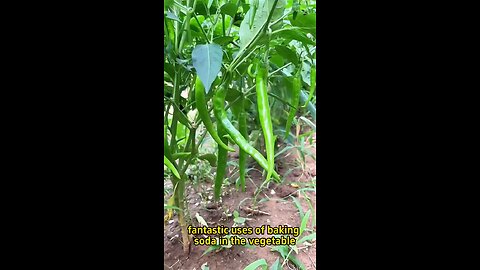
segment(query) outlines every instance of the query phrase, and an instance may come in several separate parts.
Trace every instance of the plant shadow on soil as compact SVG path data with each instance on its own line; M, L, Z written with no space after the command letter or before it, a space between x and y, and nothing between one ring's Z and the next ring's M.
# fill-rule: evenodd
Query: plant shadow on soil
M306 199L289 183L311 183L312 178L316 177L316 161L307 156L304 172L299 167L288 175L282 185L271 184L258 195L257 202L267 197L270 199L258 204L259 210L269 213L269 215L259 214L251 215L244 210L244 206L250 206L256 187L262 184L263 179L259 170L251 170L246 180L246 192L237 191L234 183L226 187L226 191L222 196L222 202L218 209L208 209L202 201L201 197L189 182L186 191L189 210L193 225L200 226L195 218L197 212L211 226L223 225L230 228L234 224L233 216L227 217L226 212L231 213L235 210L239 211L240 216L248 218L244 226L255 227L266 225L273 227L284 225L291 227L299 227L301 222L298 210L289 194L292 192L301 203L304 212L310 209ZM200 270L205 262L210 270L231 269L243 269L251 263L259 259L265 259L270 267L280 257L280 253L271 251L272 246L248 248L241 246L236 246L218 251L213 251L203 256L202 255L209 246L197 246L191 245L190 255L184 255L181 240L181 231L175 216L170 224L165 225L164 232L164 269ZM312 241L308 246L304 243L297 245L299 247L298 254L292 253L309 269L316 269L316 241ZM283 176L290 168L295 167L296 151L291 151L287 155L276 160L277 171ZM316 210L316 192L306 191L314 210ZM206 185L209 191L209 195L213 194L213 184L207 181ZM297 269L290 261L282 269ZM316 226L312 227L312 216L306 228L316 231ZM310 150L315 157L317 151L313 146ZM232 153L233 159L238 158L238 152ZM304 232L303 237L313 232ZM266 235L256 237L271 237Z

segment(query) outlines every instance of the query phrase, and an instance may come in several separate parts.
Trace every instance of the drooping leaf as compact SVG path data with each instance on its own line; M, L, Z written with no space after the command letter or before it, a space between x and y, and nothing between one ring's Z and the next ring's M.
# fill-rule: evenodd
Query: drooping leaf
M204 44L202 45L198 45L193 49L192 54L192 61L193 65L197 72L197 73L205 88L206 93L208 93L213 82L217 76L221 68L223 53L221 46L217 44Z

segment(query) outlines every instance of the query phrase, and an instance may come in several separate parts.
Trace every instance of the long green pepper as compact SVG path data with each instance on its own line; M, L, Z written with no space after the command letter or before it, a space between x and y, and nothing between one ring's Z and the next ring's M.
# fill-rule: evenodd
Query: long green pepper
M290 132L291 125L296 114L300 98L301 82L301 76L300 71L297 76L293 78L292 100L291 105L295 108L290 108L289 115L287 119L287 121L285 131L285 138L287 138Z
M247 156L248 154L244 151L240 149L239 154L239 163L240 183L241 189L244 193L245 191L245 182L246 166ZM246 114L244 102L244 97L242 97L241 104L241 110L239 114L238 123L240 132L244 138L248 138L248 132L247 127Z
M220 124L230 136L235 143L244 151L254 159L263 169L268 170L268 165L267 161L259 151L249 144L247 140L242 135L233 125L228 118L224 107L225 93L226 95L225 89L218 89L213 99L214 103L214 113L217 120ZM272 175L274 179L280 181L280 177L274 170Z
M267 157L268 166L267 167L267 176L266 181L270 180L270 178L274 170L274 154L275 138L273 132L273 127L272 123L271 118L270 108L268 100L267 83L267 70L259 65L257 67L256 84L256 88L257 102L259 117L265 141Z
M238 122L238 129L242 136L248 140L248 131L246 118L245 101L245 96L242 94L237 102L231 104L231 108L237 118ZM245 191L246 164L248 154L240 148L239 151L239 183L242 191Z
M196 105L199 112L200 117L204 124L207 130L215 141L217 142L219 146L229 151L234 152L235 150L224 143L215 130L208 111L207 107L207 103L205 97L205 92L204 87L201 81L197 75L195 86L195 95Z
M224 179L227 166L228 152L227 150L221 147L218 147L218 151L217 166L216 176L214 186L214 200L217 201L220 197L221 189ZM223 136L227 134L222 126L218 126L218 133L219 135L222 139L223 143L227 144L228 140Z

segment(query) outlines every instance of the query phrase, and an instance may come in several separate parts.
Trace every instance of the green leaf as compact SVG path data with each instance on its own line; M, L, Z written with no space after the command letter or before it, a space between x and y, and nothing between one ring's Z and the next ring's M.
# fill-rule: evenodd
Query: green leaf
M301 27L303 31L304 31L311 34L315 37L316 37L316 16L315 12L310 14L297 16L296 19L291 20L292 25L294 26Z
M233 213L234 218L240 217L239 216L239 215L238 211L235 210Z
M164 66L164 70L169 74L171 78L174 78L174 68L172 64L170 63L165 63Z
M272 248L272 251L276 251L279 252L283 259L286 259L287 256L289 251L288 246L284 246L285 245L281 246L276 246Z
M209 14L215 14L215 13L217 9L216 3L212 2L210 8L207 7L209 0L198 0L195 9L195 14L207 16Z
M283 29L280 31L272 34L272 39L279 38L285 38L287 41L292 40L297 40L301 42L305 45L308 44L312 45L316 45L316 43L311 39L306 36L306 34L298 30L292 29Z
M262 267L263 270L266 270L268 266L268 265L265 259L260 259L250 264L246 267L245 266L244 270L255 270L259 267Z
M226 3L228 4L224 4L221 8L221 13L231 16L233 19L235 16L237 11L237 7L236 4L230 3Z
M226 92L225 100L229 102L229 103L235 101L240 97L242 93L236 89L228 89L227 94ZM238 107L239 102L236 103L232 103L231 105L231 109L235 110L238 109L233 107ZM237 114L237 112L234 113Z
M271 56L270 61L272 63L276 65L278 69L284 65L284 61L283 56L282 58L279 54L275 54Z
M272 265L270 268L270 270L283 270L283 268L280 262L279 258L277 258L277 259Z
M305 214L305 215L302 220L300 228L299 236L302 235L302 234L306 227L311 213L311 210L308 210Z
M203 45L198 45L193 49L192 54L192 59L193 65L197 72L197 73L205 88L206 93L208 93L213 82L217 76L221 68L223 53L221 46L217 44L205 44Z
M248 43L258 35L267 20L274 3L274 0L259 0L259 5L257 9L251 8L249 9L240 25L239 35L240 41L240 48L244 48ZM272 16L271 22L277 19L284 14L283 13L285 5L285 0L278 0L274 13ZM253 23L250 28L250 22L253 15Z
M171 6L173 5L174 1L172 0L165 0L164 3L164 10L165 10Z
M299 61L296 53L286 46L278 45L279 46L275 46L275 50L277 51L279 55L283 56L286 60L288 60L294 64L297 65Z
M166 166L170 169L175 176L176 177L179 179L181 178L177 170L170 160L164 155L164 162Z
M213 42L220 45L226 45L233 41L234 39L233 37L229 36L223 36L215 38L214 37Z
M306 236L305 236L301 239L298 241L297 240L297 244L300 244L306 241L309 241L316 238L316 233L311 233L313 234L310 234Z
M209 153L207 154L205 154L198 157L199 159L203 160L207 160L212 167L215 167L217 162L217 158L215 154Z

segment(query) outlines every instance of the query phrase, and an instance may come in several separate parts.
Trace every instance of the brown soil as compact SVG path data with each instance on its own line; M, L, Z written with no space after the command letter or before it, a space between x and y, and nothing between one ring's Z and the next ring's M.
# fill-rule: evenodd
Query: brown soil
M295 205L291 196L295 196L301 203L304 213L309 209L307 201L298 190L297 184L301 186L311 182L316 175L316 165L314 160L307 156L305 170L301 169L298 165L296 151L292 151L276 161L277 170L282 176L292 168L298 167L289 173L285 181L282 185L271 184L258 195L257 201L261 201L264 197L269 199L257 204L260 210L269 214L250 214L244 207L252 207L252 198L257 186L261 186L263 178L259 170L250 170L246 182L246 192L237 191L234 183L226 188L222 198L222 203L217 206L205 201L199 193L202 193L209 197L213 195L213 187L211 183L207 183L204 193L189 186L186 190L192 224L199 226L195 216L197 212L211 226L223 225L230 228L234 224L232 216L228 217L226 213L231 213L236 209L242 217L249 218L243 226L258 227L265 225L275 226L284 225L292 227L299 227L301 222L298 210ZM191 251L189 255L184 255L182 247L180 229L176 216L165 228L164 233L164 269L200 270L202 265L206 263L210 270L231 269L243 270L249 264L264 257L270 267L280 257L280 253L271 251L272 246L248 248L241 246L236 246L216 252L214 251L203 256L202 253L209 247L205 246L191 246ZM311 241L313 242L298 244L298 254L292 253L309 269L316 269L316 240ZM306 191L314 208L316 210L316 192ZM306 228L316 232L316 226L312 227L312 217ZM291 262L282 269L297 269ZM316 149L312 146L309 150L316 157ZM308 235L312 231L306 231L303 236ZM233 153L232 158L238 157L237 153Z

